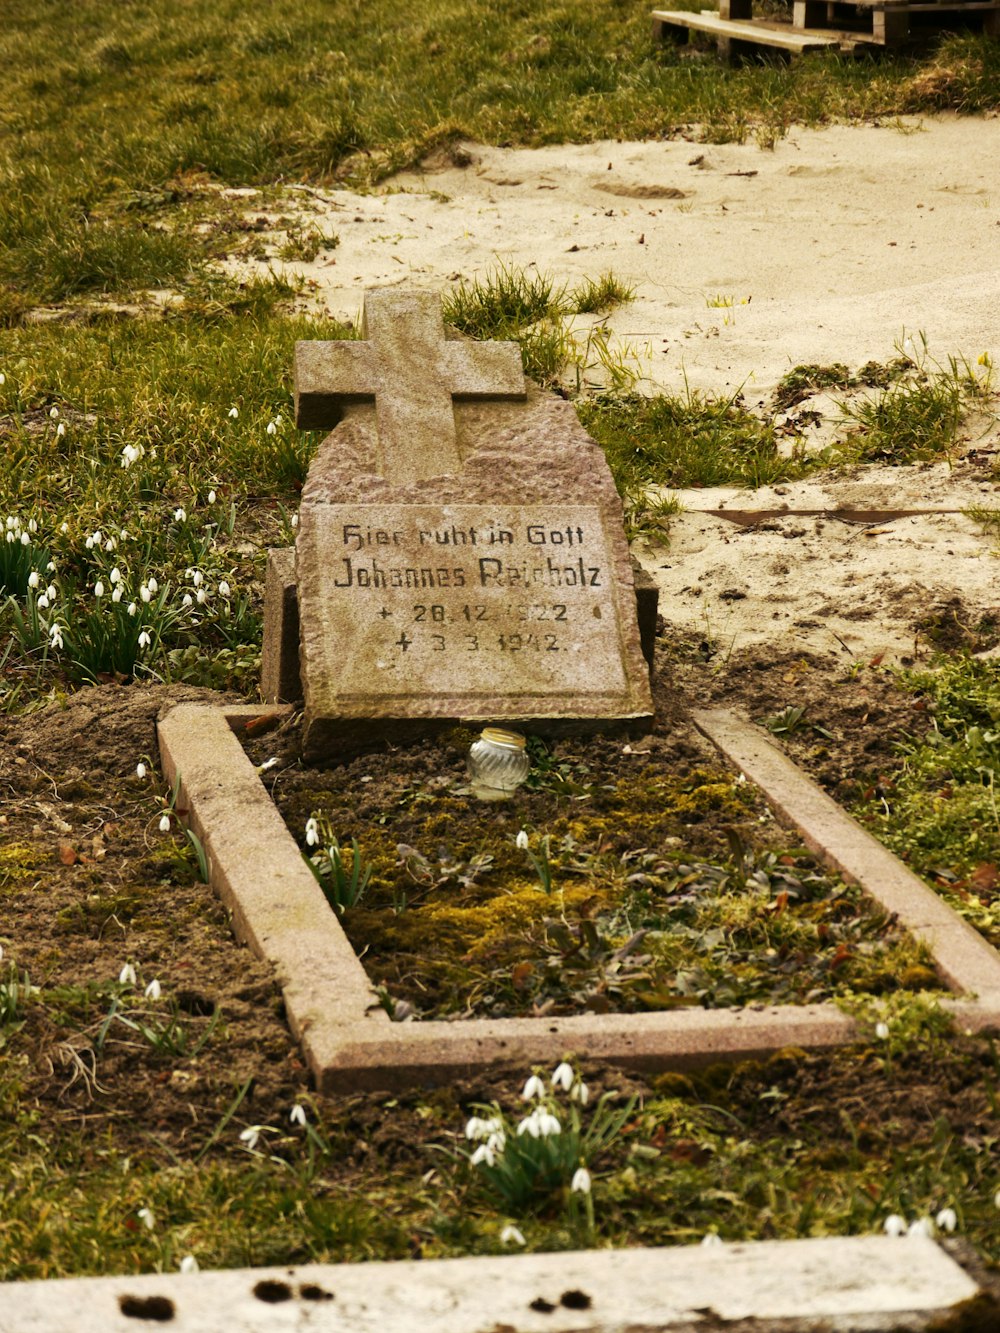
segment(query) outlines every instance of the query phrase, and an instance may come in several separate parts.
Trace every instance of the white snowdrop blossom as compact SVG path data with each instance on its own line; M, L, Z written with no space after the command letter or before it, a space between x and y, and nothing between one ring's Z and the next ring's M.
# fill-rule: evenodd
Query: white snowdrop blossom
M182 599L182 607L187 608L193 605L193 599L189 593L186 593Z
M561 1130L561 1125L557 1117L539 1105L517 1125L517 1136L527 1134L534 1138L542 1138L559 1134Z
M561 1088L564 1092L569 1092L573 1085L574 1079L574 1073L572 1068L567 1062L563 1061L557 1066L552 1075L551 1082L553 1088Z
M26 546L30 545L30 539L29 535L27 531L23 531L20 535L20 543L22 546Z
M130 467L142 457L144 453L143 446L125 445L120 458L120 466L126 470Z
M578 1102L581 1106L585 1106L589 1102L590 1096L590 1092L587 1084L581 1080L577 1080L570 1089L569 1094L571 1100Z
M180 1261L179 1268L180 1273L185 1274L195 1273L199 1271L199 1266L196 1257L190 1254L182 1257Z
M192 584L197 588L203 583L204 574L197 570L192 570L191 573Z
M140 779L144 779L147 774L146 764L140 761L136 767L136 776Z
M155 1001L160 1000L162 992L161 985L158 979L154 978L148 984L145 989L144 994L146 998Z
M129 985L134 986L136 983L136 973L133 965L128 961L122 968L119 974L119 983L123 985Z
M150 577L148 580L148 587L151 594L157 593L159 589L159 584L155 577Z
M215 489L208 491L207 502L210 505L215 505L217 497Z
M307 1123L307 1116L304 1108L301 1104L297 1103L292 1106L289 1116L291 1123L305 1127Z
M109 582L113 585L120 583L122 578L120 570L117 566L112 568L109 574Z
M180 523L184 523L187 517L185 509L182 507L178 507L174 512L173 517L175 522Z
M164 813L159 821L158 827L160 832L169 832L171 827L171 821L168 813Z
M140 598L143 603L149 603L152 595L151 591L147 584L143 583L140 587L139 594L140 592Z
M39 610L47 610L50 604L50 598L44 593L37 598L37 606Z
M260 1138L262 1126L250 1126L243 1130L239 1136L240 1140L245 1143L251 1152L255 1149Z
M156 1228L155 1217L152 1211L147 1207L143 1207L137 1211L137 1216L147 1230L151 1231Z
M143 629L138 636L138 648L145 648L151 645L151 637L147 630Z
M207 591L203 588L199 588L196 595L196 600L199 605L204 605L208 597Z
M940 1230L951 1233L955 1231L958 1223L956 1211L949 1206L940 1210L935 1217L935 1224Z
M571 1192L575 1192L587 1194L591 1192L592 1182L591 1176L586 1167L581 1166L575 1172L570 1185Z
M290 524L291 528L293 529L297 528L299 522L299 518L298 514L291 515Z
M494 1150L490 1143L480 1143L471 1155L469 1159L471 1165L476 1166L484 1163L491 1168L496 1165L496 1155Z
M934 1223L930 1217L923 1217L917 1219L910 1223L906 1233L907 1237L923 1236L932 1238L935 1233Z
M875 1035L878 1040L884 1041L888 1039L890 1032L888 1024L881 1020L875 1027Z
M701 1247L708 1248L717 1247L723 1244L722 1238L715 1232L709 1232L704 1235L699 1243Z
M891 1237L898 1237L904 1235L907 1229L907 1225L905 1219L898 1214L891 1214L885 1218L883 1225L883 1230L885 1234Z
M277 432L277 427L273 420L271 421L266 428L266 432L268 436L274 436Z
M138 608L137 604L133 601L128 605L127 610L128 615L132 617L136 616L138 612Z
M56 432L56 436L59 438L64 437L66 432L66 428L64 423L60 422L57 427Z
M50 584L46 590L46 595L50 601L54 601L56 594L56 590L55 586Z
M523 829L516 835L515 842L516 847L520 850L527 850L529 846L529 841L527 832Z
M221 596L227 598L230 596L231 590L230 586L226 580L222 580L219 584L218 590Z
M239 411L237 407L233 405L227 414L230 419L237 419L239 415Z
M95 598L100 599L104 594L105 589L102 581L98 580L94 586L94 594Z
M63 650L64 644L61 627L56 622L49 628L50 646L54 649Z
M526 1082L521 1094L522 1100L529 1101L535 1098L544 1097L546 1092L545 1084L539 1076L533 1074Z
M467 1122L465 1129L465 1134L468 1139L487 1139L491 1137L502 1136L503 1130L502 1122L498 1117L482 1118L473 1115Z
M3 372L0 372L0 387L6 382L6 377Z
M69 532L69 527L68 522L63 522L60 526L60 533L64 535Z
M28 576L27 585L30 589L37 589L40 582L40 576L36 571L32 571Z
M504 1245L513 1245L524 1246L526 1242L524 1235L516 1225L509 1223L502 1228L499 1237L500 1243Z
M54 420L58 419L60 414L58 407L54 406L49 410L49 415L50 419Z
M308 846L317 846L320 840L318 823L315 817L310 817L307 821L305 827L305 840Z
M122 600L123 594L123 588L119 585L113 588L111 595L112 602L118 604Z

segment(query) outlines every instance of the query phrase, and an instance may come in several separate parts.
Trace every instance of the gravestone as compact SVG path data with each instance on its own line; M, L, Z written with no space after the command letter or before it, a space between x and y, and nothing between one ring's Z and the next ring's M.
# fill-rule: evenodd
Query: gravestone
M312 463L302 495L294 574L305 715L303 753L307 762L354 750L378 740L403 740L447 723L502 724L551 736L600 729L642 730L653 718L648 672L640 646L633 578L617 492L601 450L582 428L571 405L526 383L516 343L475 343L447 334L434 294L390 289L366 294L362 341L299 342L295 353L296 424L308 430L334 426ZM272 609L288 592L273 577L267 597Z

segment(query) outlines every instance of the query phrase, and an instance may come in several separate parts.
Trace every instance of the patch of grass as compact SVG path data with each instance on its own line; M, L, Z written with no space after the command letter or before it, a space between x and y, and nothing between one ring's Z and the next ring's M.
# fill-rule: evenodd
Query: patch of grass
M606 394L576 404L582 423L603 447L620 493L634 493L648 486L684 487L735 484L758 486L801 476L810 468L806 460L780 455L774 428L741 406L737 398L709 398L691 390L682 396L661 395L646 398L637 394Z
M575 287L569 295L568 300L570 309L576 313L606 313L634 299L635 289L634 285L622 281L609 271L595 279L587 278Z
M995 944L1000 944L1000 916L995 895L1000 881L1000 810L997 786L1000 778L1000 663L958 656L940 659L933 671L911 672L901 677L905 687L923 695L932 722L923 736L915 737L905 751L902 772L864 794L858 813L881 840L943 893L952 905Z

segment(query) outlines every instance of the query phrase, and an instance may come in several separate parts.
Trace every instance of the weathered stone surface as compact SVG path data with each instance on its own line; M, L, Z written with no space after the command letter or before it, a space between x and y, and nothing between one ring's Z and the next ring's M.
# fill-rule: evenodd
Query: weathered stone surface
M672 1333L729 1326L778 1333L849 1329L856 1333L914 1333L930 1328L967 1327L961 1306L979 1296L980 1329L997 1316L993 1295L932 1239L869 1235L650 1249L639 1248L429 1260L105 1277L11 1284L0 1287L0 1328L6 1333L117 1333L163 1321L178 1333L260 1333L307 1328L335 1333L480 1333L486 1329L544 1333Z
M303 490L296 560L307 761L385 739L400 740L446 722L508 723L550 735L615 726L642 730L652 718L652 703L636 618L635 591L620 502L603 453L583 429L571 404L529 386L522 400L513 398L513 381L495 344L490 361L459 373L465 355L492 345L449 341L434 347L408 335L392 344L401 359L417 342L426 358L449 348L427 419L445 423L450 470L432 475L446 455L434 450L415 464L409 455L424 450L417 434L400 445L386 441L410 419L382 412L380 383L397 393L389 361L370 380L368 366L324 378L323 359L333 344L298 352L299 417L333 400L341 421L320 447ZM508 398L474 402L473 390L485 394L492 375ZM375 401L364 401L350 384L375 382ZM384 337L384 323L374 319L368 298L368 326ZM411 367L404 373L407 385L420 375ZM419 298L416 314L426 317L426 299Z
M446 341L439 298L431 293L393 289L365 293L362 341L300 342L296 349L295 384L296 423L303 429L321 429L337 424L346 404L369 401L375 406L380 471L400 483L460 470L453 411L454 398L524 398L525 384L518 347L511 343Z

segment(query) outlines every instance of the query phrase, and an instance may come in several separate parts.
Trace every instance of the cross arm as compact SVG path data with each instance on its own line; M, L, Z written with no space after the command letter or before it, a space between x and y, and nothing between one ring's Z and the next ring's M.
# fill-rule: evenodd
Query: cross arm
M294 397L295 423L300 430L330 429L340 421L344 404L374 400L376 390L371 364L371 350L365 342L347 340L327 341L297 341L295 348L294 375Z

